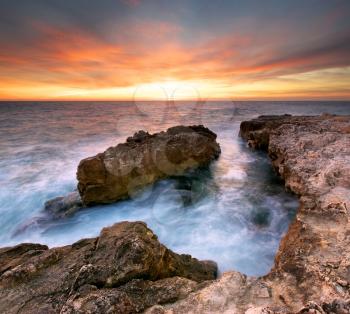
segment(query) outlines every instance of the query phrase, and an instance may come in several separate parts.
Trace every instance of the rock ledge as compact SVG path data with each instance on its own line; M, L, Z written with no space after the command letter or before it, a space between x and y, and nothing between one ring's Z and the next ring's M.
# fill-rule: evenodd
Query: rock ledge
M21 244L14 247L0 249L0 313L137 313L155 304L173 302L199 288L199 282L216 279L217 267L216 263L209 261L200 261L188 255L180 255L171 251L159 242L156 235L142 222L122 222L102 230L98 238L84 239L68 246L49 249L45 246L37 244Z
M266 149L276 170L285 181L285 186L300 197L300 205L295 219L291 224L287 233L282 240L275 259L275 265L269 274L260 278L248 277L236 272L227 272L219 279L201 290L190 293L188 297L173 304L164 306L156 306L148 310L148 314L220 313L271 314L309 313L316 314L350 314L350 155L350 116L295 116L286 115L282 116L263 116L241 123L240 134L253 149Z

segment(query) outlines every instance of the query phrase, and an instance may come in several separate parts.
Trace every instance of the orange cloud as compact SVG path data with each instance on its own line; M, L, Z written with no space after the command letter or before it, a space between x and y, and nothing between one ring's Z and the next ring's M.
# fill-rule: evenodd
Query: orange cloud
M255 47L262 42L253 36L224 35L214 38L210 36L190 41L181 39L186 31L178 25L162 21L143 20L126 24L107 40L78 29L53 27L44 23L31 23L38 36L24 47L11 43L2 47L0 54L0 98L48 98L74 98L78 99L99 98L111 98L132 97L132 91L137 85L173 81L201 86L206 97L220 98L238 95L243 98L256 95L260 97L271 95L290 97L309 94L304 88L296 83L286 83L282 77L330 68L341 68L350 65L349 55L350 47L346 37L327 46L305 51L301 49L287 52L273 50L268 47ZM324 83L316 85L309 83L311 94L328 95L333 98L333 91L324 92ZM340 88L335 88L342 97L350 98L350 91L339 84ZM350 74L346 69L347 80Z

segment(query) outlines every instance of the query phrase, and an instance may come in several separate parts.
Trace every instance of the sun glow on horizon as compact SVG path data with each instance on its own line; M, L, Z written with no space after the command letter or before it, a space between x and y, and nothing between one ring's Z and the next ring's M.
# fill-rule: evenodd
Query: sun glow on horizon
M0 85L0 100L121 100L132 101L153 100L170 101L193 100L265 100L282 99L286 100L315 99L346 100L350 99L350 67L314 71L297 74L286 75L276 78L272 78L251 82L237 82L233 84L226 80L177 80L173 78L130 86L120 87L114 87L80 88L50 84L27 84L18 89L18 84L14 83ZM340 72L343 80L335 80Z
M86 3L82 0L66 1L62 0L58 9L47 1L20 6L14 1L6 1L1 11L6 18L0 19L0 100L167 100L171 101L192 99L255 100L297 100L301 99L324 100L350 100L350 24L348 14L350 7L349 1L330 2L318 0L318 6L289 1L273 5L255 0L249 3L224 0L220 6L211 1L183 1L170 2L163 6L151 1L136 1L137 5L127 5L125 1L107 1ZM96 14L85 14L81 7L82 1L87 10Z

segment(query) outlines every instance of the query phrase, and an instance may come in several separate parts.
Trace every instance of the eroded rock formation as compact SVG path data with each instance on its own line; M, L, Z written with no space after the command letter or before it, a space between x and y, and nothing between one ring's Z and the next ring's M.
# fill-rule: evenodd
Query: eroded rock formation
M178 126L170 128L165 132L150 134L144 131L137 132L125 142L109 148L104 152L92 157L81 160L77 170L78 190L67 195L49 200L44 204L44 213L49 214L51 218L57 219L66 217L87 206L110 203L132 196L144 187L166 177L181 175L187 170L208 165L213 160L219 156L221 151L219 145L216 141L216 134L202 125L196 126ZM27 223L20 230L27 228ZM36 219L32 224L38 223Z
M343 314L350 314L350 133L350 117L325 115L314 117L297 117L286 115L284 116L263 116L241 124L240 134L252 148L267 150L277 172L284 178L286 187L295 193L300 197L300 205L295 219L290 226L286 235L282 240L275 261L275 265L269 274L260 278L247 277L237 272L227 272L218 280L198 291L190 293L188 297L173 304L161 306L157 305L148 310L147 314L214 313L267 313L274 314L299 313L328 314L332 313Z
M87 206L100 203L110 203L131 196L141 188L158 180L167 177L181 174L188 169L207 165L220 154L220 148L216 140L216 134L202 126L179 126L170 128L165 132L150 134L141 130L133 136L128 138L126 142L113 147L108 148L105 152L81 161L77 169L78 188L83 203Z
M276 171L284 178L286 186L300 197L300 208L286 235L282 240L271 273L259 278L249 277L234 271L225 273L220 279L212 281L202 281L215 278L216 267L213 263L196 261L187 256L176 255L158 243L154 234L142 223L125 223L103 230L99 238L82 240L70 246L48 250L44 245L24 244L11 248L0 249L0 312L9 313L136 313L144 311L149 314L225 313L268 314L306 313L321 314L350 314L350 117L324 115L319 117L266 116L241 123L241 136L254 148L266 150L271 158Z
M49 249L45 245L33 244L21 244L14 247L0 249L0 313L137 313L155 304L173 302L200 287L202 282L216 278L217 266L213 261L199 261L188 255L179 255L171 251L159 242L156 235L142 222L123 222L102 230L99 237L90 239L84 239L68 246Z
M272 280L272 285L280 290L284 290L279 298L291 308L296 309L304 303L311 301L319 303L331 303L336 299L348 299L350 295L350 221L350 116L339 116L323 115L314 117L270 116L260 117L254 120L241 123L241 134L252 147L259 147L267 149L268 153L277 172L284 178L286 187L300 196L300 206L295 220L291 225L287 234L282 241L275 262L274 268L269 276Z

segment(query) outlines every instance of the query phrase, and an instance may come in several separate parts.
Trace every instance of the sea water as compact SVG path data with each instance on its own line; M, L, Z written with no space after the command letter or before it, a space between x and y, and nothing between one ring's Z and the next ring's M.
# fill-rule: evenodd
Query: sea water
M316 114L325 113L350 114L350 103L342 102L231 102L0 102L0 246L8 246L23 242L37 242L46 244L51 247L70 244L82 238L97 236L102 228L121 221L144 221L158 236L161 242L176 252L190 254L199 259L211 259L218 263L220 271L237 270L249 275L264 275L270 270L281 238L285 233L298 208L298 201L295 196L285 191L283 183L273 170L265 153L250 150L238 135L240 122L264 114ZM104 206L97 206L82 210L69 218L33 224L42 213L45 201L76 190L76 168L81 159L91 156L119 143L140 129L153 133L178 124L190 125L203 124L217 133L222 152L221 157L207 168L187 172L183 176L160 181L151 187L147 187L131 199ZM31 228L22 228L28 224Z

